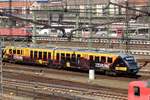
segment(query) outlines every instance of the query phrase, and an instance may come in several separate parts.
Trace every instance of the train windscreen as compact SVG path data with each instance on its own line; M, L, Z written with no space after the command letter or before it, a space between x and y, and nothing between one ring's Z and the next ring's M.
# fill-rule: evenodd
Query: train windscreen
M137 67L137 64L133 56L129 56L124 58L125 60L129 65L129 66L133 67Z

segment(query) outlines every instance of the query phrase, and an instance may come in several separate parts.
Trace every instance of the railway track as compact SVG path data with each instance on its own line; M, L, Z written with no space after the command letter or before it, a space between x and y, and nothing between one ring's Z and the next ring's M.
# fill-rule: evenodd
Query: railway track
M58 89L51 89L53 90L57 90L57 91L49 91L51 92L55 92L54 94L57 96L61 96L64 95L63 92L68 94L72 94L69 96L74 97L73 95L81 95L87 97L92 97L99 98L97 97L108 98L114 98L111 100L127 100L127 90L117 89L105 87L96 86L90 86L89 84L75 83L64 81L63 80L51 79L42 76L43 71L45 73L54 73L66 75L72 75L72 77L75 76L82 76L86 77L88 76L87 73L74 72L70 71L62 70L51 69L39 66L34 67L32 66L26 65L22 65L6 63L5 67L4 65L3 67L4 77L7 78L15 80L19 80L22 82L36 83L31 85L35 85L36 84L40 85L38 87L43 86L40 84L46 84L44 88L42 89L47 89L46 85L51 86L56 88L57 87ZM113 80L127 81L130 82L130 81L148 79L150 78L150 76L141 76L141 77L137 79L133 78L119 77L113 77L102 75L97 75L96 78L97 79L103 78ZM27 73L25 75L25 72L31 72L36 74L32 75ZM5 80L4 81L5 83L9 83L13 84L10 82L5 82ZM62 95L57 95L58 93L58 90L60 94ZM63 87L67 90L62 89L61 87ZM73 92L78 93L80 94L74 94ZM59 90L59 87L60 86L61 89ZM139 72L142 73L142 72L143 71ZM76 89L78 89L77 90L73 90ZM79 91L76 91L78 90L79 88ZM14 72L16 71L17 73ZM16 83L19 84L21 83ZM116 90L118 91L113 91ZM112 91L114 92L109 92ZM40 81L39 79L40 77ZM61 82L61 86L60 84ZM22 86L24 86L23 84ZM70 88L71 86L71 90ZM42 73L41 72L42 70ZM28 83L27 84L28 86Z
M74 97L79 95L79 96L81 99L80 95L86 97L90 98L90 97L94 98L93 97L98 100L106 100L104 99L99 99L99 97L102 98L112 98L112 100L127 100L127 90L121 89L112 88L100 86L86 84L73 82L60 80L55 79L51 79L41 76L37 74L33 74L33 75L27 73L25 74L21 69L15 70L21 73L9 72L5 72L6 69L11 70L8 67L5 69L4 67L4 77L8 79L13 79L9 81L5 79L4 82L10 84L15 84L17 85L21 83L17 83L18 80L19 80L24 83L28 83L25 85L27 86L31 84L37 87L44 87L41 89L43 89L52 93L52 92L56 92L53 94L60 94L62 95L57 95L55 96L60 96L64 95L63 93L71 94L71 98L72 96ZM36 71L31 69L30 67L32 66L28 66L29 69L24 69L29 71L29 70L35 73ZM52 89L46 89L49 87L52 86L54 88L51 90L57 90L55 91L48 91ZM13 65L10 64L12 68L13 68L15 64ZM20 68L22 67L19 65L15 65L18 67L20 66ZM17 80L17 81L14 82L13 80ZM79 94L74 94L74 92L77 93ZM38 73L39 71L41 69L38 69ZM21 84L20 87L21 86L25 86ZM15 87L17 86L13 86L11 87ZM45 71L47 69L46 67ZM60 73L59 70L58 73ZM58 89L53 89L56 88ZM47 85L48 87L46 87ZM13 82L15 83L12 83Z
M32 72L36 74L42 74L41 71L45 73L55 73L53 74L57 73L58 74L69 75L73 77L76 76L81 76L87 78L88 76L88 72L84 71L74 70L69 69L71 70L58 69L54 69L40 66L36 66L24 65L14 64L6 63L6 65L7 66L3 67L4 72L6 72L10 71L10 72L14 70L20 72ZM148 79L150 78L150 76L148 76L147 73L144 77L143 73L141 77L141 75L142 74L140 74L134 77L123 76L117 77L113 77L104 75L101 73L96 73L96 79L104 79L115 80L126 81L128 82L137 80ZM140 72L142 73L144 71Z
M26 91L25 90L29 92L34 92L32 91L42 94L47 94L47 95L49 94L59 96L66 96L70 98L82 98L86 100L94 100L92 99L97 100L95 99L99 100L101 98L112 98L112 100L127 100L127 94L121 93L120 92L118 93L113 92L110 90L102 88L99 88L99 90L90 89L74 87L59 85L52 84L48 83L32 82L24 81L20 80L8 79L4 79L3 83L4 87L18 89L18 90L22 90Z

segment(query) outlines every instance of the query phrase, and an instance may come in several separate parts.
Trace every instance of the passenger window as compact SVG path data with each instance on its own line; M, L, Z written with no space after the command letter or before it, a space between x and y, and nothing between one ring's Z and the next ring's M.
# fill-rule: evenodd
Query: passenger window
M65 60L65 54L63 53L61 53L61 61L62 59Z
M71 60L74 62L76 62L76 55L74 54L72 54Z
M79 54L77 54L77 64L79 64L80 63L80 59L81 55Z
M59 58L59 53L57 53L56 56L56 61L57 61L61 60Z
M34 51L34 59L38 58L37 57L37 51Z
M105 63L106 61L106 57L102 56L101 59L101 63Z
M48 55L48 59L51 59L51 53L49 51Z
M43 52L43 59L46 60L47 60L47 52Z
M99 56L96 56L95 59L95 63L99 63Z
M31 49L30 54L31 59L33 59L33 51Z
M93 56L89 56L89 60L92 61L93 61Z
M107 60L108 63L112 63L112 58L110 57L108 57Z
M66 60L69 61L70 61L70 54L66 54Z
M77 59L78 59L82 56L80 54L77 54Z
M9 49L9 53L12 53L12 49Z
M42 59L42 52L40 50L39 55L39 59Z
M134 86L134 95L136 96L140 96L140 88L138 86Z
M13 50L13 54L16 54L16 50Z
M20 50L17 50L17 54L20 54Z

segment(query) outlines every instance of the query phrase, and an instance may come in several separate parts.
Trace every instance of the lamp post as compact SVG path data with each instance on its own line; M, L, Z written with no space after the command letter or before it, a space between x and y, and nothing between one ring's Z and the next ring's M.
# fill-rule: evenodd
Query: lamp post
M88 49L92 49L92 40L91 42L92 34L92 30L91 26L92 22L92 0L88 0L88 14L89 22L89 26L90 28L89 29L90 33L89 36L90 34L89 38L90 36L88 43ZM95 66L94 62L95 64L94 59L90 59L90 56L89 58L90 62L89 60L90 65L89 68L90 66L89 71L89 80L94 80L95 78L95 68L94 64Z

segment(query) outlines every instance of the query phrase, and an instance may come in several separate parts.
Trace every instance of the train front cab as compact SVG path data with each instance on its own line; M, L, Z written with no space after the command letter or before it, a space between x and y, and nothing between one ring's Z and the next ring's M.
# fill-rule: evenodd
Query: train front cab
M3 59L4 61L15 62L23 62L23 57L22 57L24 54L24 50L23 49L25 48L20 48L10 47L6 47L3 52Z
M146 81L133 81L135 82L130 82L128 88L128 100L150 100L150 85L149 87L150 83L149 85Z
M123 73L129 75L136 75L136 74L139 70L137 63L134 58L133 56L123 55L119 55L114 62L113 65L114 66L117 73Z

